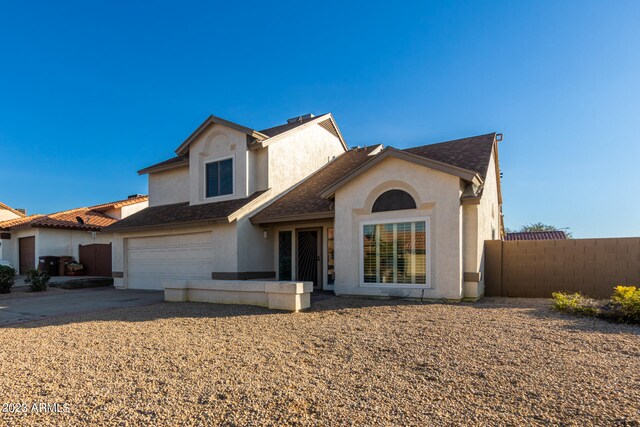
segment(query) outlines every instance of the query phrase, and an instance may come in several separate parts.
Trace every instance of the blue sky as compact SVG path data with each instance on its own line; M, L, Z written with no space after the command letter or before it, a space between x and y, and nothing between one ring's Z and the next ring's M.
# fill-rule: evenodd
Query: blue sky
M640 236L640 199L636 196L640 175L640 24L640 1L593 1L393 2L382 7L370 2L130 2L84 1L80 2L4 2L0 16L0 201L34 213L44 213L120 199L131 193L146 193L146 177L137 177L136 170L172 156L174 150L209 113L258 129L276 125L297 114L333 112L350 146L380 143L401 148L496 131L505 134L500 146L505 220L509 227L540 221L571 229L577 237Z

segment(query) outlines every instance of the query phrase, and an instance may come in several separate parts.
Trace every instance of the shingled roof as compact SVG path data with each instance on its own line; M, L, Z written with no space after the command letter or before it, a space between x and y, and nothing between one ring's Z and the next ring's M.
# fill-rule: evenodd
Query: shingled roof
M268 136L269 137L274 137L278 135L293 129L311 121L319 118L324 116L328 116L328 114L322 114L324 115L317 116L301 117L299 120L269 128L259 131L259 132Z
M51 228L73 230L100 231L104 228L119 221L103 213L103 211L142 202L148 200L148 196L138 196L130 198L89 207L77 208L46 215L31 215L26 217L0 222L0 230L7 231L29 227L40 228ZM76 218L81 218L83 223L80 223Z
M404 149L403 151L458 167L476 172L484 180L486 177L496 133L491 133L483 135L420 146Z
M121 220L104 230L108 232L117 232L127 230L178 225L183 224L205 223L221 221L228 221L230 216L247 205L267 191L259 191L246 198L192 205L187 202L149 207L142 210Z
M400 150L389 147L380 151L378 146L361 149L353 149L343 154L253 216L250 221L255 224L263 224L308 219L333 218L331 192L354 176L387 156L397 156L409 161L423 158L425 166L453 173L479 186L486 176L496 134L488 134ZM481 197L480 189L474 197Z
M371 158L370 154L381 147L381 145L371 147L352 149L339 156L279 198L275 202L263 209L251 218L251 222L257 224L305 219L332 218L334 214L332 209L333 201L321 197L322 191L342 178L350 171L358 167Z

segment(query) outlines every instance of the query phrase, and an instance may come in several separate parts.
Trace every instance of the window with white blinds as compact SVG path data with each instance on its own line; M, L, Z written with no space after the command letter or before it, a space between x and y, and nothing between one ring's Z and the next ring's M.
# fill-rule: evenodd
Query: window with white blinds
M411 221L405 222L368 223L362 225L362 246L363 278L364 284L395 285L419 285L426 286L428 277L427 264L427 221Z

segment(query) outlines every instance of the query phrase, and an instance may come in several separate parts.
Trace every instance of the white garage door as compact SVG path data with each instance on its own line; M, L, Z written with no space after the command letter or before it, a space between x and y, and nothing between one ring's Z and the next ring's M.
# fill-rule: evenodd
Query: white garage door
M193 279L210 279L213 265L213 256L212 237L211 233L195 233L176 235L127 239L127 283L129 288L136 289L162 289L163 280L178 279L184 280Z

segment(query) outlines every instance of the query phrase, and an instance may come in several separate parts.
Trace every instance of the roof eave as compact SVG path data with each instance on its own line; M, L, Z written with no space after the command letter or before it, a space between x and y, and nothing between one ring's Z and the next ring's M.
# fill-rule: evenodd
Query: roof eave
M382 151L335 183L321 193L321 197L326 199L330 198L334 195L336 190L360 174L365 172L388 157L392 157L407 161L458 177L477 186L483 185L483 180L477 172L451 165L390 147L386 147Z
M297 222L309 220L328 219L333 219L335 216L335 212L331 211L326 212L317 212L308 214L292 215L264 218L254 217L250 218L250 222L255 225L263 225L279 223Z
M184 155L188 150L189 145L203 132L212 124L219 124L244 133L258 140L268 139L269 137L255 130L241 125L224 119L213 115L210 115L175 151L179 155Z
M184 167L189 165L189 158L186 156L185 160L167 165L153 166L148 167L137 171L138 175L142 175L152 173L170 170L179 168Z
M182 222L159 224L145 225L139 226L121 227L111 228L112 226L107 227L103 229L103 232L116 233L121 233L134 232L140 230L154 229L158 228L171 227L180 227L196 225L211 224L227 224L231 222L228 217L219 217L203 220L190 221Z

